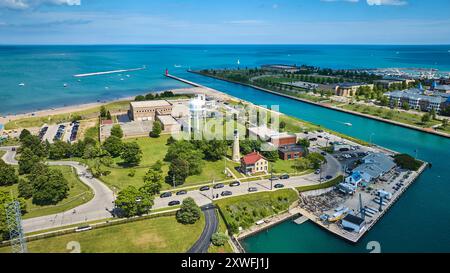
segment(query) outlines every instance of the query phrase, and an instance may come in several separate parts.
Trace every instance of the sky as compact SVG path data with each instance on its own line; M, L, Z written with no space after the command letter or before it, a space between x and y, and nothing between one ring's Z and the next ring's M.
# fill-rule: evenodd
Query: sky
M450 44L450 0L445 0L157 0L0 0L0 44Z

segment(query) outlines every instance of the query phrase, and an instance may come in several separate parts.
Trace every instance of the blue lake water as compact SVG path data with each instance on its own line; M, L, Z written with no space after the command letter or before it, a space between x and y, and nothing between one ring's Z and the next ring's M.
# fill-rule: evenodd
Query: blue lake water
M0 114L27 112L45 108L125 97L153 90L159 90L185 86L177 82L165 79L162 75L166 67L174 74L184 71L189 67L193 69L215 67L222 67L236 68L238 58L242 67L252 67L268 63L304 64L334 68L414 67L436 68L445 71L450 71L450 45L434 46L349 46L297 45L278 46L270 45L255 45L239 46L211 45L207 46L197 45L146 45L133 46L0 46ZM147 65L147 70L126 73L82 78L79 83L73 75L78 74L141 67ZM24 83L25 87L19 87L19 83ZM65 89L64 84L69 84Z
M244 246L248 252L365 252L368 241L379 241L383 252L417 252L450 251L450 180L448 176L450 165L450 140L444 138L307 104L266 93L250 88L204 77L186 72L186 68L196 69L214 67L235 67L238 58L242 67L250 67L268 63L281 63L304 64L335 68L414 67L430 67L450 72L450 46L312 46L147 46L25 47L0 47L0 114L23 112L43 108L130 96L156 90L186 86L162 76L165 68L169 68L172 74L188 79L260 105L279 105L282 112L367 141L373 132L373 143L401 152L413 153L416 148L420 158L433 163L433 167L425 172L408 190L373 229L356 245L350 244L307 222L300 226L287 222L243 241ZM84 78L79 82L73 78L74 74L139 67L147 64L148 70L128 73L131 78L117 75L109 75ZM353 123L352 127L344 126L343 122ZM18 86L22 81L26 87ZM177 69L174 65L182 65Z

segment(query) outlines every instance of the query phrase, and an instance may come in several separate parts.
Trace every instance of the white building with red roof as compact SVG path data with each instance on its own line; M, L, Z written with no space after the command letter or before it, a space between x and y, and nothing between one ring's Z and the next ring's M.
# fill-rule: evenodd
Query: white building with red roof
M259 152L253 152L249 154L248 154L241 158L241 171L246 174L253 174L257 173L266 172L268 171L268 160L262 156Z

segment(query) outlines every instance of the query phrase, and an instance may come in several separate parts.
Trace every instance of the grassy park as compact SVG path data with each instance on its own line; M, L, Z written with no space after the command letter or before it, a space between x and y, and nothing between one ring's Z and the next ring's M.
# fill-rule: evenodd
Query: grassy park
M30 253L67 253L71 251L66 248L69 242L75 241L80 243L82 253L184 253L192 246L199 237L204 227L205 223L203 215L194 225L185 225L178 223L174 215L155 218L100 228L85 232L79 233L75 233L28 242L27 246ZM0 248L0 253L6 253L10 251L9 247Z
M169 137L168 135L163 135L158 138L148 138L150 137L135 138L124 140L124 142L137 142L143 152L142 161L137 167L130 168L122 166L122 161L120 158L116 158L113 166L109 167L104 166L104 169L110 171L110 174L99 178L114 190L119 190L131 185L139 187L143 185L143 179L151 165L157 162L158 160L163 161L169 147L166 143ZM232 170L237 164L233 162L221 160L214 162L203 160L203 168L201 174L188 177L183 185L184 187L211 182L214 178L217 181L221 181L229 179L224 173L225 165ZM165 177L166 176L170 165L164 161L162 169ZM168 190L173 188L173 184L163 183L163 190Z
M39 206L32 203L32 198L26 200L27 208L27 213L23 217L24 219L37 217L47 215L58 213L69 210L80 205L85 203L92 199L94 195L92 191L89 187L79 180L78 176L74 172L71 167L65 166L52 166L49 168L61 170L63 174L67 180L70 189L67 197L56 205ZM0 190L13 193L16 197L18 194L17 184L10 186L6 186L0 187Z
M291 189L284 189L279 191L269 192L264 192L246 195L220 200L215 202L219 208L230 231L234 233L237 233L239 226L245 229L250 227L260 220L270 216L275 215L288 209L290 205L298 199L297 193Z

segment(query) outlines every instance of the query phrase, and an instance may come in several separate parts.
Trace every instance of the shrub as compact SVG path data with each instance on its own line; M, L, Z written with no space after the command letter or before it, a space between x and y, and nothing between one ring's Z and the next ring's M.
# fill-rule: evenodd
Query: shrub
M199 220L201 215L201 210L192 198L186 198L183 202L179 211L177 212L176 217L177 221L183 224L193 224Z
M213 245L217 246L221 246L225 245L228 240L228 236L226 234L217 232L213 234L211 240Z

